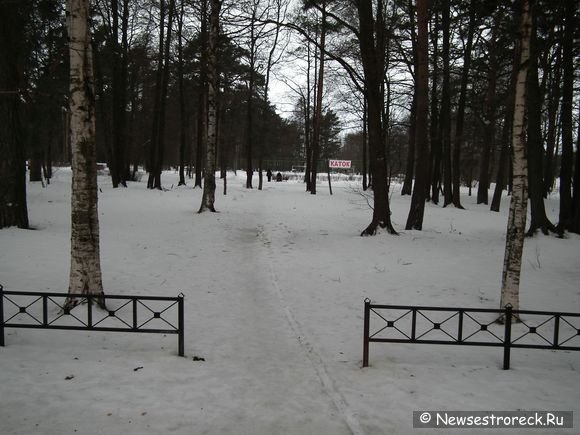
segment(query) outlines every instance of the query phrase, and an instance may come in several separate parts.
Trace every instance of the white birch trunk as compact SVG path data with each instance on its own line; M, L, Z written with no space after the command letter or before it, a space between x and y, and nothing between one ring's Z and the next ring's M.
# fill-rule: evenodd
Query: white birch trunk
M70 139L72 155L71 235L71 261L69 287L70 296L66 306L75 306L74 295L83 294L103 295L103 290L100 261L97 178L96 165L95 120L91 39L88 18L89 0L67 0L69 48L70 62L70 94L69 98L70 114Z
M514 310L519 310L519 290L522 256L524 243L528 196L526 142L525 116L527 79L529 67L530 49L532 22L528 0L521 0L522 12L520 26L520 57L518 73L516 81L515 103L512 138L513 158L513 190L511 200L507 228L506 243L502 281L500 309L510 303Z
M211 0L209 39L208 44L208 64L207 68L208 88L207 109L208 107L207 144L202 202L198 213L203 212L207 210L215 212L215 197L216 183L215 179L216 163L217 137L217 103L216 99L217 95L217 44L219 33L219 17L221 6L221 0Z

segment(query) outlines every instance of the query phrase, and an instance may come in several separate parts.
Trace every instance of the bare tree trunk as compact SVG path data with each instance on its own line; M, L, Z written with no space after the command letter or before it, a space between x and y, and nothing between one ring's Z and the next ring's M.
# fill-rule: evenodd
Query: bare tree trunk
M70 107L71 119L70 128L72 155L71 236L71 262L69 286L69 297L65 306L70 308L79 302L74 296L86 294L103 295L100 255L96 158L95 125L95 103L93 89L92 50L89 24L89 0L67 0L69 48L70 60ZM99 302L104 308L104 299L100 298Z
M562 59L563 59L563 82L561 112L562 136L562 148L560 178L560 208L558 228L559 233L562 234L571 228L573 214L572 205L572 190L573 150L574 146L573 141L573 121L572 117L573 105L574 83L574 39L576 2L569 0L566 2Z
M201 26L200 32L201 46L201 59L199 83L198 120L197 118L197 137L195 166L195 178L194 187L202 187L202 180L203 154L207 147L207 82L208 46L208 0L201 0L201 14L200 18Z
M483 140L483 144L481 154L477 200L477 204L488 204L490 154L495 145L495 131L496 104L495 102L496 96L497 74L497 58L495 52L496 48L497 28L495 25L491 31L491 35L488 52L489 54L488 79L486 95L484 105L485 114ZM498 21L494 19L494 24Z
M440 122L441 128L441 137L443 156L443 179L444 207L452 203L452 180L451 149L451 112L450 89L450 0L442 0L442 30L443 34L442 49L442 54L443 68L442 75L443 79L442 88L442 96Z
M405 177L401 192L401 195L412 195L415 167L416 149L417 115L417 79L416 72L414 78L415 82L415 90L413 94L410 113L409 130L409 137L407 153L407 159ZM412 47L413 65L413 69L417 71L417 44L415 12L414 2L410 0L408 3L408 10L410 25L411 43Z
M169 78L170 48L171 44L173 21L175 6L175 0L169 0L167 24L167 30L162 53L161 59L162 70L161 74L160 91L157 95L158 97L156 113L157 128L156 129L156 135L153 139L152 153L152 169L149 176L148 188L162 190L161 177L164 162L165 140L166 106Z
M416 138L417 128L417 96L415 91L413 95L413 100L411 104L409 131L409 136L407 152L407 159L405 177L401 192L401 195L412 195L415 164L416 148L417 136ZM417 80L416 76L414 80Z
M369 148L371 153L373 196L373 215L371 223L362 231L361 236L374 235L379 227L386 228L389 233L397 234L391 222L387 178L387 164L384 145L382 139L382 115L384 104L381 83L384 72L384 35L383 0L378 0L376 10L376 21L373 16L373 2L369 0L360 0L357 5L359 18L360 33L359 40L364 73L368 105L368 124Z
M215 201L216 180L215 182L216 162L217 136L217 85L218 81L217 72L217 53L219 34L219 18L222 2L221 0L211 0L210 5L207 76L208 80L208 96L207 100L208 106L207 145L204 172L204 180L202 200L199 213L206 211L217 212L214 205Z
M305 115L304 116L305 152L305 176L306 190L308 193L311 189L311 146L312 148L311 139L311 127L310 122L311 116L310 93L310 75L311 63L310 42L307 41L307 63L306 86L306 95L304 111Z
M554 156L556 147L558 132L558 110L560 98L561 80L562 65L561 64L561 43L558 47L555 61L551 64L551 68L549 72L550 77L548 111L547 115L548 121L546 137L546 154L544 162L544 198L552 191L554 184Z
M246 154L246 189L253 189L253 155L254 133L254 123L253 118L254 112L253 102L255 82L255 68L257 44L255 35L256 17L256 12L254 7L250 25L250 37L249 60L249 73L248 88L247 111L247 131Z
M322 107L324 76L324 66L325 64L324 55L326 35L326 2L323 0L322 5L321 30L320 31L319 66L316 96L314 121L313 130L312 153L311 179L310 186L310 194L316 194L317 171L320 152L320 135L322 119Z
M500 308L510 304L514 310L519 310L519 290L522 254L524 243L528 196L526 147L525 136L526 130L525 125L527 77L529 68L532 21L529 0L521 0L520 45L520 54L515 93L515 105L512 136L513 158L513 187L507 227L506 242L502 280Z
M363 117L362 121L363 125L362 136L362 187L364 192L368 189L367 176L368 171L367 164L368 157L367 156L368 151L367 124L367 99L366 94L363 98Z
M441 142L441 134L439 126L438 88L439 72L439 52L438 48L439 12L436 6L434 11L435 17L434 27L433 31L435 35L433 39L433 56L431 102L430 137L431 143L431 200L433 204L439 204L439 188L441 176L441 159L442 155Z
M185 100L183 56L183 34L184 6L185 0L181 0L180 11L178 18L178 33L177 37L178 41L178 64L179 98L180 130L179 164L179 179L178 186L186 185L185 176L185 164L186 142L186 109Z
M113 187L116 188L120 185L126 186L124 167L125 145L126 128L125 99L126 95L124 78L122 72L124 58L122 44L119 43L119 4L118 0L111 0L112 27L111 44L113 51L113 81L112 85L113 101L113 122L112 147L110 159L111 165L110 169Z
M147 167L149 173L147 185L148 189L154 189L158 163L159 134L160 120L161 115L163 70L163 60L165 33L165 21L166 5L165 0L160 0L159 6L160 10L159 43L157 58L157 65L155 89L153 106L152 127L152 132L151 139L149 143L149 157Z
M28 13L20 2L1 2L0 7L0 70L0 89L3 93L0 97L0 228L15 226L19 228L28 228L29 224L26 193L26 161L24 149L22 125L20 117L20 88L22 84L22 63L24 62L22 45L24 41L25 25Z
M496 212L500 211L502 193L506 186L506 179L511 180L511 158L510 153L512 145L510 144L513 131L514 109L516 83L519 70L520 52L520 47L516 46L514 53L514 58L510 81L505 104L505 115L501 138L501 146L500 157L497 171L495 188L490 210ZM519 13L516 9L515 13L517 17Z
M428 137L428 127L429 95L428 83L429 79L428 64L428 0L417 0L416 6L417 16L417 42L415 84L416 82L416 124L417 128L416 137L416 176L410 208L406 225L406 230L422 230L426 196L429 182L428 165L429 154Z
M580 234L580 121L578 124L578 131L576 145L576 153L574 170L573 191L573 215L569 229L569 231Z
M122 185L126 187L126 182L131 179L130 172L129 156L130 142L130 131L128 127L128 117L126 112L126 108L128 96L128 83L129 51L129 0L123 0L123 11L121 19L121 60L120 79L121 85L120 99L123 105L121 121L122 123L120 137L123 142L122 149L119 150L118 155L120 175L120 181Z
M543 100L540 87L538 75L538 54L537 27L537 20L534 15L530 49L531 60L528 81L528 96L527 113L528 119L527 128L528 162L528 173L531 222L527 233L528 237L534 235L538 229L547 235L549 231L556 231L555 226L551 223L546 214L543 194L544 190L543 175L543 142L541 124L542 126L542 110Z
M461 149L463 145L463 136L465 113L465 109L467 97L467 89L471 59L471 54L473 43L473 39L476 23L476 4L472 0L469 7L469 17L468 34L466 46L464 53L464 62L461 80L460 94L457 115L453 153L453 167L452 171L453 197L453 203L456 208L463 209L460 199L461 158Z
M35 144L33 149L29 150L29 154L30 156L28 160L29 164L29 182L38 182L42 181L42 151L39 146L39 144Z

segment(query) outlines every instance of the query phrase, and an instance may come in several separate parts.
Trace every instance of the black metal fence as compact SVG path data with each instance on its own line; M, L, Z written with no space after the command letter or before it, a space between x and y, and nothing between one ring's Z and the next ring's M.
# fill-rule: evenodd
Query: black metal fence
M503 368L507 370L510 366L510 353L512 348L544 349L576 351L580 351L580 313L572 313L520 310L513 310L511 306L500 309L431 307L372 304L367 298L364 304L364 326L363 367L367 367L369 362L369 343L406 343L501 347L503 351ZM502 324L496 321L501 318Z
M80 302L74 309L67 309L66 304L69 293L59 293L6 291L0 284L0 347L5 345L4 328L17 328L121 332L131 332L161 334L178 334L178 354L184 357L184 294L175 297L103 295L80 295L75 298ZM104 299L107 310L94 307L97 303Z

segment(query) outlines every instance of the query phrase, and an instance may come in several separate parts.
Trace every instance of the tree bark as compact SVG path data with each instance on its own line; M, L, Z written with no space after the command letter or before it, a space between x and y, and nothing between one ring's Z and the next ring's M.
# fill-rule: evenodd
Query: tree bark
M367 175L368 171L367 164L368 157L367 156L368 152L367 139L367 100L366 95L363 98L363 103L362 128L363 126L362 135L362 186L364 192L368 189Z
M528 120L527 126L528 150L528 174L531 220L527 235L531 236L535 234L537 230L541 230L543 234L556 230L555 226L551 223L546 214L544 202L543 161L542 119L542 98L538 75L538 54L537 27L537 20L534 15L530 49L531 60L528 81L528 102L527 106Z
M201 0L201 15L200 19L201 25L200 33L201 45L201 62L200 67L199 90L197 129L197 137L195 167L195 176L194 187L202 187L202 178L203 156L207 146L207 115L208 111L207 106L207 75L208 53L208 0Z
M519 35L520 55L518 63L518 70L515 93L515 104L512 137L513 159L513 184L507 228L506 241L502 279L500 309L510 304L514 310L519 310L519 289L522 257L524 242L528 198L526 144L525 130L526 94L530 56L530 46L532 22L529 0L521 0L521 19L519 27Z
M22 80L23 49L22 44L25 37L25 24L27 17L27 12L20 2L7 3L3 1L0 5L0 58L0 89L4 91L0 98L0 228L15 226L19 228L28 228L29 224L26 193L26 160L25 156L22 125L20 117L20 89L23 85Z
M576 153L574 170L573 191L573 214L569 231L580 234L580 121L578 124L578 131L576 145ZM579 110L580 113L580 107Z
M185 176L185 165L186 143L186 112L184 75L183 44L183 34L184 6L185 0L181 0L179 17L178 18L178 33L177 37L178 41L178 70L179 92L180 137L179 158L179 179L178 186L186 185Z
M151 158L152 165L149 176L148 185L150 189L162 190L161 177L164 162L166 111L166 102L168 89L169 77L170 50L172 34L173 20L175 8L175 0L169 0L167 23L167 33L163 44L163 29L160 30L161 34L160 39L160 53L157 76L160 89L155 92L157 97L154 122L154 134L152 139ZM161 20L161 27L165 25L163 20Z
M433 56L431 102L430 137L431 145L431 201L434 205L439 203L439 190L441 175L441 159L442 155L441 142L441 134L439 126L438 88L439 72L439 54L438 43L439 21L439 11L436 6L434 11L435 17L433 29L434 36L433 38Z
M369 0L360 0L357 4L359 19L360 33L359 40L367 95L368 109L368 125L369 147L371 154L372 165L373 205L373 214L371 223L362 231L361 236L374 235L379 227L387 229L390 234L397 234L391 222L387 180L387 166L382 130L383 95L381 91L381 83L384 71L382 59L384 55L384 37L383 1L379 0L376 7L377 15L376 23L373 14L373 2Z
M429 152L428 133L429 92L428 85L429 80L428 63L428 0L417 0L416 6L417 14L417 38L416 71L415 75L416 81L416 154L416 176L411 203L406 225L406 230L422 230L426 196L429 182L428 165Z
M255 9L252 10L253 14L251 19L250 28L249 68L248 92L247 105L247 131L246 154L246 189L253 189L253 156L254 134L254 120L253 122L254 109L253 102L255 82L255 68L257 44L255 34L256 18Z
M311 161L312 163L311 154L312 145L311 136L311 108L310 91L311 87L310 85L311 55L310 42L307 40L307 60L306 83L306 97L304 103L304 123L305 145L305 177L306 191L310 193L311 187Z
M72 151L71 237L71 261L69 287L69 295L65 307L71 307L79 303L75 296L87 294L103 295L100 255L96 158L95 125L95 103L93 87L92 52L89 22L89 0L67 0L70 65L70 140ZM99 298L99 304L104 307L104 299Z
M215 197L216 183L215 179L216 165L217 133L217 94L218 90L217 86L218 80L217 73L217 50L219 35L219 17L222 3L221 0L211 0L210 5L207 72L208 84L208 93L207 104L208 110L207 117L208 121L207 126L207 145L204 172L204 181L202 199L199 213L206 211L216 212L215 205Z
M412 193L414 175L417 137L417 95L414 91L411 106L409 121L409 136L407 152L407 158L405 176L401 192L401 195L411 195Z
M512 145L510 143L513 129L514 109L516 83L519 71L518 67L520 58L520 47L516 46L514 53L514 57L510 81L505 104L505 115L501 138L501 149L496 178L496 182L490 210L496 212L500 212L501 199L503 190L506 186L506 177L509 181L511 177L511 158L510 153ZM516 10L514 15L518 16L519 12Z
M126 126L125 102L126 94L125 88L126 84L122 72L122 65L124 60L122 44L119 43L119 4L118 0L111 0L112 29L111 30L111 45L113 52L113 79L112 83L113 103L113 125L112 146L110 160L111 164L110 169L113 187L116 188L120 185L126 186L125 173L125 165L124 158L125 154Z
M325 64L324 55L326 36L326 1L322 0L322 11L320 37L319 59L319 63L317 85L315 105L315 111L313 127L312 154L311 179L310 184L310 194L316 194L316 187L318 164L320 154L321 142L322 105L324 80L324 66Z
M149 190L155 188L155 181L158 170L159 131L160 125L162 98L163 64L163 60L165 33L165 23L166 5L165 0L160 0L159 5L160 11L159 44L157 58L157 65L155 89L153 106L152 127L152 132L151 139L149 143L149 157L147 167L149 173L147 186Z
M572 192L573 146L573 121L572 117L573 105L574 83L574 45L575 17L576 3L572 0L567 0L566 2L562 59L563 59L563 81L561 111L562 145L562 149L560 175L560 205L559 222L557 227L560 234L563 235L565 231L572 228L572 219L573 215L572 204Z
M469 15L468 34L467 41L464 53L462 74L456 124L454 145L453 150L452 186L453 196L453 205L457 208L463 209L464 208L461 204L460 197L461 165L461 149L463 145L463 135L465 115L465 109L467 97L467 87L469 79L469 73L471 62L471 54L473 43L473 39L476 23L476 5L474 1L471 1L469 7Z
M452 203L452 180L451 149L451 112L450 89L450 0L442 0L442 30L443 34L442 49L442 60L443 64L442 79L442 96L440 122L441 130L441 139L443 154L443 179L444 207Z
M417 124L417 79L416 72L414 78L415 82L415 90L413 94L410 113L409 124L409 135L405 176L401 192L401 195L411 195L413 190L413 183L415 172L416 144L417 140L416 136ZM416 9L412 1L408 1L408 9L413 63L412 68L417 71L417 54L418 50L417 46L416 25L415 15Z
M561 62L561 43L558 47L555 60L550 66L551 67L549 73L550 77L548 111L547 115L546 152L544 163L544 197L551 193L554 185L554 157L558 134L558 110L560 98L562 65Z
M497 65L496 49L497 27L497 20L494 19L495 26L491 31L488 54L489 52L488 80L484 106L485 113L483 139L480 164L478 189L477 196L477 204L488 204L489 178L489 171L491 150L495 147L495 136L496 132L495 125L496 109Z

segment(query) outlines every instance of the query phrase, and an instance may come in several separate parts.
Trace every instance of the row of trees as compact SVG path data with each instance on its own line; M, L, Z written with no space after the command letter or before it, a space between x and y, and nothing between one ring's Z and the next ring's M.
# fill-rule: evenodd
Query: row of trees
M281 26L263 23L264 19L282 20L288 5L278 0L269 2L249 1L235 6L229 34L224 33L220 18L222 2L174 0L147 1L109 0L70 0L65 3L52 0L36 0L29 2L0 2L0 15L2 22L0 80L2 93L0 102L1 114L7 128L2 129L0 226L28 227L25 183L26 161L29 165L31 181L50 180L53 161L70 161L73 171L70 293L103 293L100 271L96 173L97 161L108 161L113 187L124 186L136 176L138 165L144 163L149 174L148 188L161 189L161 173L167 162L179 164L180 184L185 184L185 172L192 176L195 167L195 186L201 186L202 168L205 174L203 200L199 211L215 210L215 170L218 163L225 178L225 168L236 165L242 151L246 156L248 179L247 186L252 188L252 173L257 161L262 186L262 162L273 155L295 157L300 153L298 122L281 119L269 103L268 90L271 70L281 57L277 49ZM325 114L325 153L336 147L336 115L329 111Z
M412 182L425 171L429 186L425 195L431 202L461 207L460 185L477 183L478 202L487 204L490 181L497 182L490 208L497 212L502 189L511 189L510 136L514 89L514 54L518 12L510 2L458 2L450 0L431 1L427 14L427 47L418 46L418 23L415 3L395 0L378 2L371 8L373 25L385 27L374 38L379 47L382 69L378 81L383 102L381 111L387 178L404 173L403 194L411 194ZM370 160L368 103L358 23L347 20L358 14L357 3L342 1L309 1L293 15L288 14L288 5L280 1L255 0L228 4L222 14L218 44L219 113L218 166L247 169L247 187L252 187L252 170L271 158L304 158L306 169L306 189L315 193L316 185L311 183L320 162L319 131L330 111L323 80L330 74L333 82L348 79L345 103L363 120L362 145L356 160L362 160L363 188L370 186L373 173ZM95 71L98 161L108 161L114 187L134 179L139 164L147 165L149 188L161 188L161 168L179 165L182 185L195 168L195 185L201 187L207 107L207 70L208 2L181 0L148 1L94 0L91 14ZM531 80L529 97L534 99L530 137L532 217L531 231L555 229L545 216L542 199L559 183L565 195L563 215L570 215L568 204L575 204L572 195L573 141L572 102L568 103L574 70L563 81L565 60L574 58L574 34L564 57L565 4L537 2L534 7ZM35 0L20 8L26 17L19 32L11 20L7 27L21 34L24 78L19 92L26 125L31 126L23 137L33 180L41 179L41 167L49 178L52 160L69 160L67 133L70 115L65 111L68 60L61 48L66 39L63 4L53 0ZM273 68L283 60L300 66L302 82L290 84L297 98L296 116L289 121L280 118L268 101L268 86ZM417 122L418 73L420 48L426 49L428 106L426 122ZM421 170L417 166L419 142L428 144L429 158ZM301 41L293 50L287 50L286 28L294 29ZM567 227L572 230L574 218L564 218L557 226L560 233ZM416 140L424 125L428 130L427 142ZM561 160L565 162L563 179L556 182ZM339 70L323 67L337 63L346 69ZM575 20L576 8L569 7Z
M343 67L342 75L348 90L343 93L343 106L359 116L364 128L357 134L359 145L358 158L363 160L363 188L367 188L367 170L370 184L374 173L371 141L372 104L368 83L375 80L367 66L377 68L381 143L386 152L388 180L400 174L404 176L403 195L413 194L413 183L420 185L421 197L415 199L406 227L420 229L422 225L424 200L462 208L460 186L477 184L477 201L499 212L502 189L511 191L513 175L511 165L515 86L518 70L521 2L486 2L443 0L428 2L426 12L421 2L392 0L368 2L312 2L330 29L323 47L319 40L300 29L301 34ZM529 162L531 213L532 218L529 233L555 231L560 235L567 230L578 232L580 211L577 206L578 189L571 188L580 178L574 152L574 123L575 61L578 57L578 6L573 2L547 2L538 0L531 3L530 66L526 79L526 157ZM557 185L561 194L561 213L558 223L549 222L542 201ZM368 45L365 40L363 15L370 22ZM378 51L365 65L365 50ZM493 197L488 197L492 182L496 182ZM351 21L358 13L358 23Z
M413 193L406 228L422 230L426 200L462 208L460 184L478 179L478 202L487 204L490 179L495 178L496 188L491 208L498 211L502 189L518 187L519 204L527 204L528 179L532 214L531 234L536 230L580 231L580 164L574 165L573 112L578 8L572 0L559 3L526 0L485 2L446 0L308 0L290 17L288 3L281 0L246 0L240 3L223 0L95 0L89 10L87 1L68 2L70 18L75 6L86 8L87 34L92 61L85 66L95 77L78 79L94 103L96 153L108 161L114 186L124 185L135 176L139 163L146 163L149 189L162 189L161 172L168 162L178 162L181 185L188 171L200 188L204 177L201 210L215 211L216 168L235 167L243 154L247 188L252 188L254 168L258 168L261 189L263 163L274 151L300 154L306 161L306 189L315 195L318 163L335 145L322 137L333 115L328 107L327 76L334 73L333 82L344 82L343 103L359 113L362 123L360 159L363 163L363 188L372 187L374 200L371 222L361 234L372 235L381 227L396 234L390 220L389 183L395 169L393 154L406 154L404 194ZM3 86L0 109L8 127L2 131L2 196L0 207L0 226L27 226L23 162L28 157L31 169L45 167L48 175L55 144L61 143L63 160L71 145L75 169L74 55L66 56L62 3L57 1L37 0L25 3L1 2L3 23L0 81ZM302 79L287 79L298 100L295 120L281 120L270 103L268 94L272 71L285 58L302 69ZM561 206L557 228L547 219L542 199L553 189L558 165ZM21 120L35 121L34 134L22 135ZM293 31L299 41L296 48L288 43L287 30ZM509 212L525 214L522 205ZM24 141L30 145L26 156L22 150ZM69 49L73 45L69 18ZM80 165L94 164L92 157Z
M407 162L403 194L413 194L405 229L422 230L426 200L437 204L443 194L443 206L461 207L461 181L478 179L478 203L487 203L491 175L495 174L496 185L491 209L498 212L502 191L507 186L513 193L510 206L502 287L502 306L509 303L518 308L519 280L529 192L532 219L528 233L553 231L561 235L567 230L580 233L580 136L574 158L573 141L574 62L578 55L578 7L572 0L558 3L537 0L522 0L514 2L457 2L450 0L383 1L325 2L308 2L319 11L322 23L342 30L330 45L323 30L316 44L320 51L344 67L352 86L362 97L355 100L363 114L363 161L368 146L370 172L374 194L373 219L362 235L372 235L380 226L395 234L390 219L388 187L394 127L399 121L393 108L403 101L410 106ZM561 156L559 173L560 213L557 227L550 222L544 209L544 199L554 186L556 162ZM479 175L473 175L473 155L478 156ZM307 33L298 29L309 40L314 41ZM359 20L353 24L353 15Z

